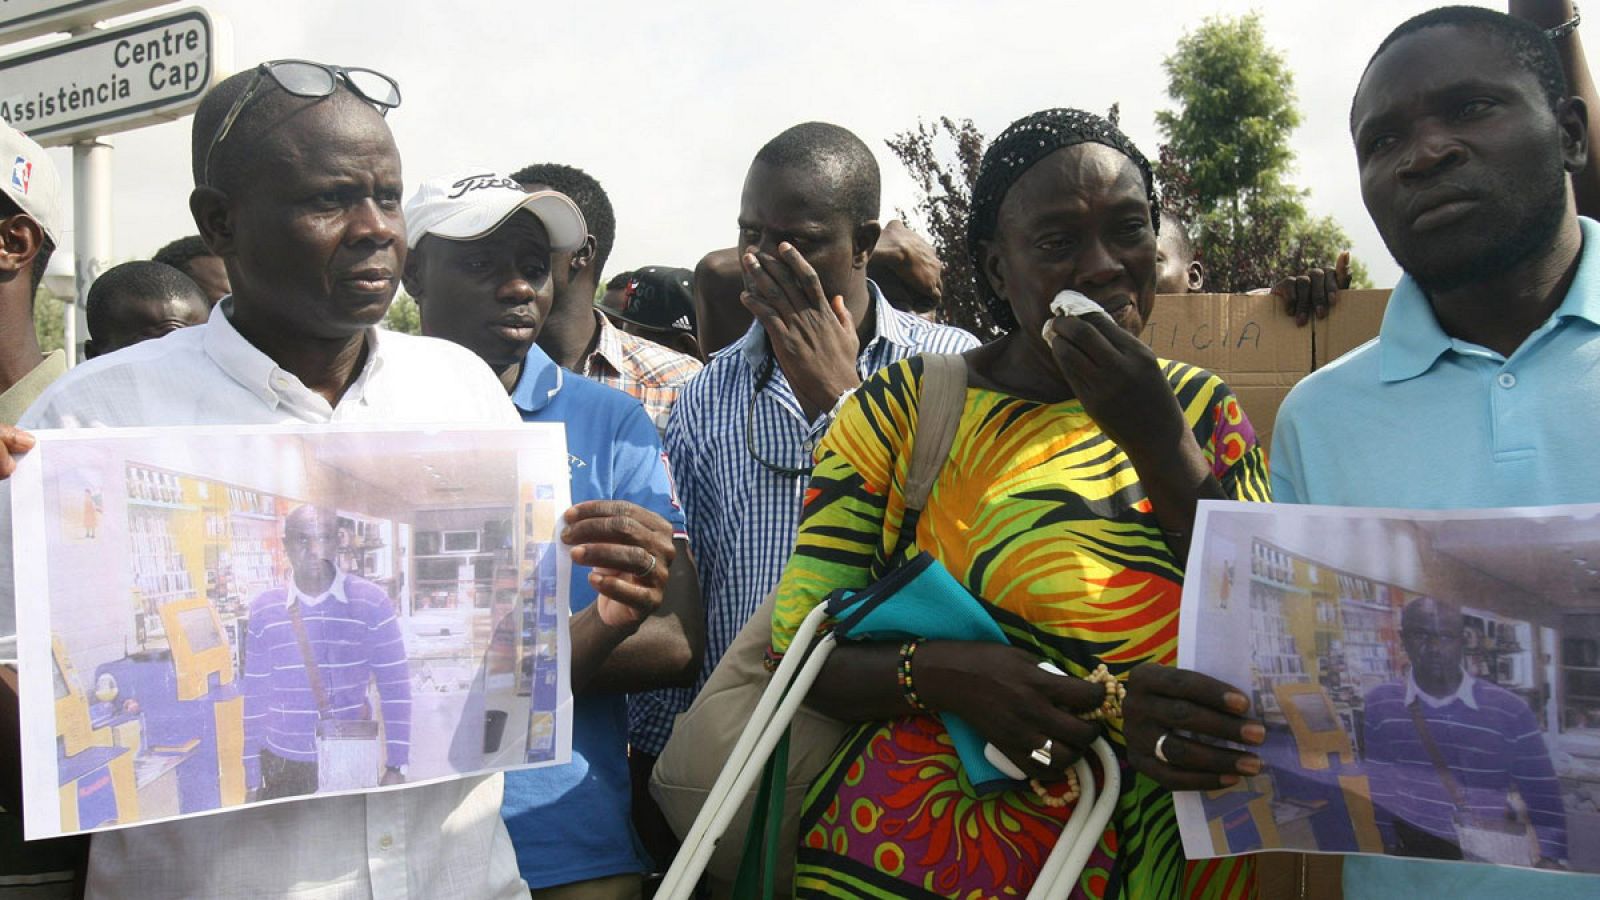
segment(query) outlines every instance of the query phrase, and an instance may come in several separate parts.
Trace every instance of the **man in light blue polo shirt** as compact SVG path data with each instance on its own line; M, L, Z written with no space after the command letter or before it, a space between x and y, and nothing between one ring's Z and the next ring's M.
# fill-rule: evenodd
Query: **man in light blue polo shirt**
M639 402L626 394L560 368L534 342L553 302L551 255L580 246L588 232L573 201L553 191L525 193L515 181L493 173L474 171L425 182L406 206L408 245L405 285L418 302L423 332L473 349L501 378L525 421L565 423L575 505L566 517L562 540L572 546L571 625L575 703L573 761L568 766L507 773L503 810L522 873L535 898L637 898L647 864L631 826L626 692L686 683L698 673L703 643L698 585L683 541L684 519L671 491L657 431Z
M1274 497L1280 502L1413 508L1499 507L1600 501L1593 455L1600 442L1600 225L1577 216L1567 174L1583 169L1589 152L1584 104L1570 97L1551 40L1532 25L1486 9L1448 8L1422 14L1400 26L1378 47L1357 90L1350 117L1365 204L1392 254L1407 273L1393 292L1378 338L1307 378L1290 393L1279 413L1271 458ZM1593 897L1600 893L1600 878L1525 870L1352 856L1344 864L1345 896L1355 898ZM1567 861L1546 859L1540 865L1562 869Z

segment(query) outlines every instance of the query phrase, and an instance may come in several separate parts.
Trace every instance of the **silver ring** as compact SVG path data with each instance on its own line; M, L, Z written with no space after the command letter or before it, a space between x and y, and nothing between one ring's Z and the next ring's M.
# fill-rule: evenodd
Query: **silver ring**
M1167 764L1171 764L1171 762L1164 753L1164 743L1172 733L1166 732L1159 736L1154 746L1154 756L1160 761Z
M658 562L658 557L654 554L650 554L650 564L645 570L636 577L641 578L648 577L654 570L657 566Z
M1046 739L1043 745L1031 752L1030 758L1041 766L1048 768L1052 763L1052 749L1053 743L1051 739Z

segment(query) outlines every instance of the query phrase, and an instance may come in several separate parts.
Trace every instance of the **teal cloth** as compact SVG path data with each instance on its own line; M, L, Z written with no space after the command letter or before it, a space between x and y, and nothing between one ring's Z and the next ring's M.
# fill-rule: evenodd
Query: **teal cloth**
M1010 643L1001 629L980 603L940 562L925 551L862 591L836 590L827 599L830 616L835 620L834 633L839 640L861 641L950 640ZM971 784L983 793L1016 787L1017 782L999 771L984 755L985 739L956 714L940 711L939 716L949 734Z

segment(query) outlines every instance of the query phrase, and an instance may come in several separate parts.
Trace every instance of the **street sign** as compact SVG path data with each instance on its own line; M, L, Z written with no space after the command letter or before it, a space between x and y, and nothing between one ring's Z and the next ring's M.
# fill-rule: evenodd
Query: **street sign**
M0 0L0 43L23 40L37 35L86 27L103 20L141 10L164 5L171 0Z
M89 32L58 43L0 59L0 117L45 146L55 146L177 118L193 111L204 93L228 64L228 42L205 11L194 7L110 30Z

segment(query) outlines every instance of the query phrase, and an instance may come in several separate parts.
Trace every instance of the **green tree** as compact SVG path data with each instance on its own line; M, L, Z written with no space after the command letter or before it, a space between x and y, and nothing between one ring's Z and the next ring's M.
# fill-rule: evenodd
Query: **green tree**
M47 354L64 347L64 317L65 305L41 286L36 292L34 310L34 324L36 336L40 350Z
M396 295L383 319L383 326L389 330L412 335L420 335L420 317L416 301L403 290L399 290Z
M1282 56L1268 45L1258 13L1239 18L1213 17L1183 37L1164 63L1170 96L1179 109L1157 113L1157 123L1165 139L1156 170L1166 204L1189 222L1207 271L1207 288L1235 292L1272 284L1277 278L1312 266L1329 265L1350 241L1333 219L1311 217L1304 207L1305 192L1287 182L1293 160L1292 133L1300 122L1291 73ZM1352 261L1352 283L1366 286L1366 271L1359 261Z

